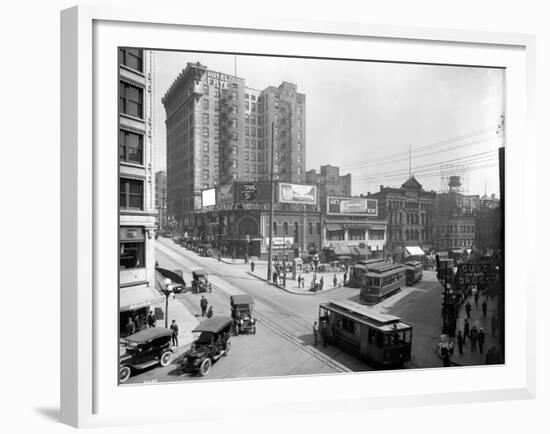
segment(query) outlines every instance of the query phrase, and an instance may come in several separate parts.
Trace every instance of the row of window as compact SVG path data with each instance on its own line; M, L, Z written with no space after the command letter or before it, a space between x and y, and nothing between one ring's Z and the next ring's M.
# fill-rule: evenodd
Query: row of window
M451 248L454 247L469 247L473 244L473 240L471 239L448 239L440 238L439 243L442 246Z
M289 236L289 222L283 222L282 227L282 233L279 235L285 236ZM299 232L299 224L296 220L293 223L294 230L293 228L293 236L297 239ZM279 226L277 222L273 222L273 235L276 236L278 235L278 226ZM308 226L308 234L313 236L313 224L309 221ZM320 223L316 223L316 235L320 235L321 230L320 227Z

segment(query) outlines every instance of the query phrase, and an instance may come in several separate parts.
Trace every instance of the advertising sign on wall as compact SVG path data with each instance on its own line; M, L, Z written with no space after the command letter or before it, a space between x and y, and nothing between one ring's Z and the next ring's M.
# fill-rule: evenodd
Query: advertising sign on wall
M268 203L270 200L270 182L239 182L235 184L236 192L236 202L243 203L249 203L253 202L258 203Z
M354 215L374 217L378 215L378 203L376 199L355 198L327 197L327 214Z
M214 188L209 188L211 189L202 190L202 207L205 207L212 206L216 205L216 189Z
M294 238L292 237L273 237L273 248L276 249L292 249L293 244L294 242ZM268 247L270 243L270 239L269 237L265 237L265 243L266 247Z
M232 204L234 200L234 186L231 182L231 184L227 184L221 185L218 186L218 204L226 204L230 203Z
M496 273L493 266L488 263L463 263L459 264L456 276L456 283L461 287L476 285L478 289L482 289L490 285L494 282Z
M278 193L278 199L279 203L287 203L307 205L317 205L317 186L308 185L285 183L279 183Z

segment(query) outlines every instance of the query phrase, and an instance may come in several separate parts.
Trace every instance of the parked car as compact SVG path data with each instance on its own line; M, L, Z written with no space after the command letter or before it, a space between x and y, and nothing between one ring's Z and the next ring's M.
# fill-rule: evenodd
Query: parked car
M171 280L172 290L175 293L185 293L187 290L185 281L182 276L183 274L182 270L170 270L156 266L155 269L157 273L159 273L163 280L168 277Z
M251 295L246 294L230 295L231 314L233 321L235 334L248 333L256 334L256 320L253 316L253 311L254 301Z
M119 382L124 384L130 377L133 370L140 370L158 364L164 367L171 363L173 355L170 345L172 330L159 327L145 329L121 339L121 343L125 351L120 353L119 362Z
M208 279L208 274L205 270L197 269L192 272L193 279L192 284L192 289L194 293L205 292L212 292L212 286Z
M213 364L223 356L227 356L230 350L231 346L230 338L233 321L230 317L215 316L200 323L192 332L200 332L199 338L193 342L191 350L186 353L179 364L180 368L185 372L197 374L204 376L208 375L211 369Z

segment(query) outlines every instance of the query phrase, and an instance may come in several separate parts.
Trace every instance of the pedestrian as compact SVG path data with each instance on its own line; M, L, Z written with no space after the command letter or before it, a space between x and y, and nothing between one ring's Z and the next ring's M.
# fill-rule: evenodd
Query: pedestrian
M323 347L326 348L327 346L327 325L326 321L322 321L321 326L321 335Z
M171 342L172 340L172 345L177 347L178 345L178 338L179 328L176 322L176 320L172 320L172 322L170 326L170 328L172 331Z
M147 324L149 328L157 327L156 326L156 318L153 310L151 309L149 312L147 319Z
M476 308L478 307L479 297L479 291L476 289L474 296L474 299Z
M457 336L457 340L458 350L460 355L463 355L463 349L464 339L461 331L459 329Z
M136 327L132 317L128 317L128 321L126 327L127 334L130 335L134 334L136 330Z
M212 318L213 314L213 308L210 304L210 306L206 315L208 319Z
M134 322L136 331L137 331L141 330L142 326L142 321L141 323L140 318L138 314L134 315Z
M482 309L484 318L486 318L487 312L488 302L487 304L487 299L485 298L482 303Z
M310 288L313 293L315 290L315 282L312 278Z
M218 251L218 255L217 256L218 262L221 262L221 253L222 252Z
M498 319L496 314L493 314L491 319L491 323L492 337L494 338L496 337L496 333L498 326Z
M464 320L463 333L463 337L465 341L466 337L470 338L470 330L469 323L467 319Z
M465 305L465 308L468 320L470 318L471 308L472 308L470 303L468 300Z
M324 285L324 280L322 275L319 281L319 290L322 290Z
M314 342L314 346L317 346L318 344L318 333L319 335L318 324L316 320L313 325L313 332Z
M337 287L338 280L336 276L336 274L334 274L333 281L333 286L336 287Z
M244 258L244 262L245 264L248 263L248 254L245 254Z
M255 268L255 264L253 260L250 262L251 272L253 273Z
M208 301L203 295L201 298L200 302L201 312L201 316L204 317L206 313L208 305Z
M448 351L445 351L442 357L441 357L443 361L443 366L446 367L450 367L451 365L450 357Z
M481 327L477 335L477 340L480 352L481 353L483 353L483 346L485 338L485 335L482 328Z
M347 276L347 272L344 272L343 277L343 286L346 286Z
M232 262L236 262L236 255L235 251L233 251L232 256Z
M476 349L477 342L478 336L478 332L476 326L474 325L471 330L470 333L471 352L474 352Z
M301 273L299 276L298 274L297 280L298 284L298 288L302 287L301 286L301 281L302 277Z
M278 278L277 271L274 271L273 274L273 284L276 285L277 285L278 281Z

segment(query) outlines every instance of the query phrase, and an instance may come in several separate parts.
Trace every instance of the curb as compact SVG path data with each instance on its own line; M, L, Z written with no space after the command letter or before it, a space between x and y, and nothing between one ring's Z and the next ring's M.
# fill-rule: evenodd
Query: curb
M287 288L282 286L276 285L266 279L263 278L251 272L245 272L249 275L254 277L270 285L271 286L281 289L287 292L288 293L305 296L314 296L327 293L328 292L339 289L344 287L339 287L331 288L313 293L314 292L301 292L303 291L298 292Z

